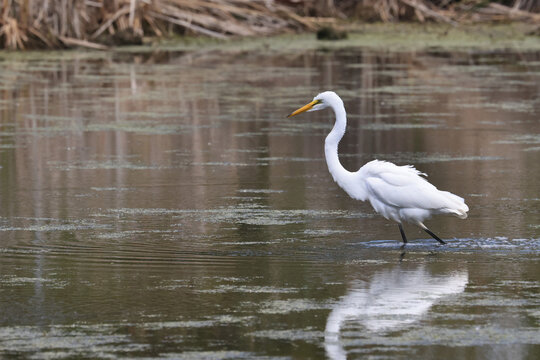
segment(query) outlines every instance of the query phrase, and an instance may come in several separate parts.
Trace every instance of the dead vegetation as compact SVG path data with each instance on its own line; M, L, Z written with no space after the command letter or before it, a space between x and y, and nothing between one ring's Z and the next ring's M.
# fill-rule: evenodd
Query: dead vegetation
M368 20L397 21L418 21L423 22L428 20L456 25L461 23L505 21L528 21L536 23L540 23L540 2L535 0L406 0L360 0L358 1L336 1L349 16L353 15L358 18Z
M103 49L110 45L139 44L145 36L162 36L174 34L198 34L220 39L232 36L251 36L272 34L289 31L315 30L340 18L355 18L365 21L434 21L457 25L464 22L505 21L513 20L540 23L540 2L535 0L377 0L39 0L0 0L0 46L6 49L83 47Z

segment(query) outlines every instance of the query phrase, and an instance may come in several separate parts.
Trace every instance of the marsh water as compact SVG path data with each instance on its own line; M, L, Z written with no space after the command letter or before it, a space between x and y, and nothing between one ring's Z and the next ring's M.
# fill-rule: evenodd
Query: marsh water
M0 358L177 358L181 359L368 358L537 359L540 355L540 52L460 50L392 51L349 47L332 49L317 46L305 49L214 49L188 50L0 54ZM463 196L470 208L468 220L439 216L426 224L449 244L442 246L414 226L405 226L410 242L403 252L397 225L375 214L369 204L352 200L331 180L323 156L323 141L333 124L332 111L319 111L289 119L285 116L323 90L336 90L348 109L348 130L340 145L341 161L351 171L373 158L417 166L435 186Z

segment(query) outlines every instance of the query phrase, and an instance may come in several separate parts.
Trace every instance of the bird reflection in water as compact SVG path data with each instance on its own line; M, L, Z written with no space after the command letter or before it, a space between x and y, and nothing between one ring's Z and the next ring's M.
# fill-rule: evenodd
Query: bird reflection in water
M356 284L334 307L327 319L325 333L325 349L328 357L334 360L348 358L340 336L341 329L348 325L361 326L369 333L381 335L391 331L401 330L411 325L427 313L433 304L444 297L463 292L468 282L468 275L467 271L455 272L449 275L431 275L423 266L411 271L405 270L398 266L394 269L378 272L368 284Z

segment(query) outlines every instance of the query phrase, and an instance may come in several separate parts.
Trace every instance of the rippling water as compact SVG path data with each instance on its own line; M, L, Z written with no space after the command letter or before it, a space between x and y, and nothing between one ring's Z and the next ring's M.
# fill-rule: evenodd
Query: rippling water
M97 53L0 54L0 357L11 358L250 358L437 358L493 358L531 359L540 357L539 313L540 197L540 54L532 53L456 51L392 52L350 48L291 51L239 50ZM332 182L323 158L323 140L332 125L331 112L311 113L291 120L284 117L324 89L339 92L349 112L349 129L340 146L341 160L350 171L375 158L416 165L438 187L465 197L471 210L468 220L441 217L429 221L430 228L449 243L443 247L414 227L406 227L411 242L402 253L398 227L375 214L368 204L352 200Z

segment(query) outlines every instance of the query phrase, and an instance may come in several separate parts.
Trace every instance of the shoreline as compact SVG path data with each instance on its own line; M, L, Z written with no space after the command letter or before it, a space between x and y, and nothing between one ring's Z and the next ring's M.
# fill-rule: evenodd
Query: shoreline
M75 47L67 49L51 49L11 50L1 49L0 57L20 56L25 57L35 54L54 54L78 52L97 53L109 52L124 53L136 52L140 53L160 51L186 51L190 52L218 50L225 51L263 51L330 50L349 48L361 48L390 51L465 50L478 50L493 51L502 50L525 51L540 51L540 35L533 33L535 27L530 24L513 22L504 24L474 24L455 26L437 23L362 23L346 21L337 24L336 28L347 33L347 38L339 40L317 40L315 32L289 33L267 36L236 37L225 39L218 39L200 36L149 37L144 39L143 45L113 46L101 49L95 49L84 47Z
M290 33L268 36L240 37L223 40L201 37L148 38L143 46L123 46L111 48L111 50L122 52L139 51L143 49L162 51L230 50L259 50L263 51L325 49L329 50L345 48L364 48L394 51L417 51L433 49L446 49L457 50L461 49L498 50L540 51L540 36L535 34L529 34L533 29L530 24L519 23L495 24L479 24L463 25L456 27L447 24L433 23L426 24L410 23L373 23L343 22L338 24L336 28L347 33L347 38L340 40L317 40L315 32Z

